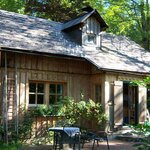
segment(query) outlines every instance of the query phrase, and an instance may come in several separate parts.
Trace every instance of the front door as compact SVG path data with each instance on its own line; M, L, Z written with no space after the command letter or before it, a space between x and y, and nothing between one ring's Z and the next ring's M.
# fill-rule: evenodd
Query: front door
M138 122L138 86L133 86L129 85L129 83L128 82L124 82L123 85L123 114L124 124L137 124Z

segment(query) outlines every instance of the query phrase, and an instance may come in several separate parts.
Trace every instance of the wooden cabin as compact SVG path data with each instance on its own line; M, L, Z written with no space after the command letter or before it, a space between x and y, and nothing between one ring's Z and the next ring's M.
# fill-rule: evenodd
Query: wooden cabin
M147 88L140 86L129 86L130 81L137 79L142 79L150 74L150 53L146 51L136 43L123 36L118 36L104 32L108 26L100 15L96 10L89 11L77 18L65 23L56 22L14 13L0 10L0 63L1 67L0 74L0 101L1 109L0 114L2 117L3 124L7 125L7 121L19 117L22 112L22 108L33 108L41 104L52 105L64 96L70 96L79 101L82 92L86 100L90 98L98 102L101 102L113 128L124 124L139 123L144 122L146 116L145 116L147 96ZM19 124L18 119L16 119L17 128Z

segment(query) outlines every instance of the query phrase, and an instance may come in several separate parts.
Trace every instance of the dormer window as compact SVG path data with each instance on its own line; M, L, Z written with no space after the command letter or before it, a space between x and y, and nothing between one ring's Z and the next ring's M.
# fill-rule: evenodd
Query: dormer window
M82 29L82 44L86 46L89 46L100 47L100 25L96 18L91 16L92 17L90 17L86 20L84 25Z
M62 27L62 31L66 33L71 38L69 39L76 43L83 46L88 47L98 48L98 50L101 46L101 43L100 32L106 30L107 26L108 27L104 20L103 19L98 12L98 11L90 7L87 8L83 10L88 12L84 14L83 15L76 18L72 20L65 22Z

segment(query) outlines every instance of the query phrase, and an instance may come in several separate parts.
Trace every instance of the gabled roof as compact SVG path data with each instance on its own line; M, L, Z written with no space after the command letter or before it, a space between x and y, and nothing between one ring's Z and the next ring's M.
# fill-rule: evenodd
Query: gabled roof
M98 20L102 29L103 30L109 27L107 25L105 22L98 12L96 11L98 10L93 10L75 19L69 21L63 24L62 29L62 31L68 30L75 27L75 26L79 26L83 24L86 19L93 15L94 16L95 16L97 20Z
M3 50L8 48L12 50L16 50L23 52L29 52L45 54L52 55L50 54L61 55L71 57L71 56L78 57L82 58L87 60L99 68L103 70L108 69L108 70L128 72L150 73L150 53L144 50L144 49L134 42L125 37L106 33L104 32L101 33L101 41L102 45L100 50L95 47L87 47L81 46L71 41L67 34L61 31L63 24L61 23L46 20L38 18L31 17L1 10L0 11L0 49Z

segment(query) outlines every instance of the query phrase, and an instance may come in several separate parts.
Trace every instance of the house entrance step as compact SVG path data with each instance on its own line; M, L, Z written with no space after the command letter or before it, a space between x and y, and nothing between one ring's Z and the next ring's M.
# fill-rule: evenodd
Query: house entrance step
M143 137L140 135L133 133L133 129L129 126L122 126L122 128L121 129L114 132L113 131L112 138L113 139L114 139L126 141L137 142L141 141Z

